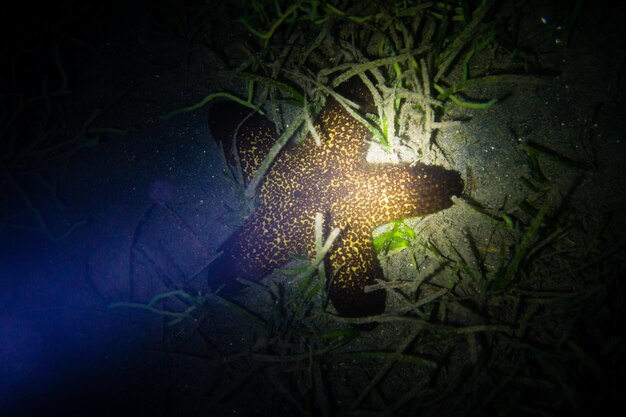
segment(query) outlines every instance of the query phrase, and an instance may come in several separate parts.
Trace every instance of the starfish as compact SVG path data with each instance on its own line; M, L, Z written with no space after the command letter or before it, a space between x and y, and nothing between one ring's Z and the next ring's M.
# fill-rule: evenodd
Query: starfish
M327 230L338 228L342 231L327 256L328 271L336 271L328 281L328 296L340 316L359 317L382 313L386 307L384 290L366 292L365 288L384 276L372 243L372 231L376 227L398 219L421 216L447 208L452 204L451 196L462 193L463 183L458 173L438 166L399 164L371 164L364 159L373 134L355 119L335 100L330 98L320 113L314 127L323 141L319 147L310 135L301 143L282 150L277 156L258 189L258 206L245 223L218 249L223 252L209 267L209 285L214 288L223 285L227 288L234 285L236 277L259 281L276 268L288 262L291 252L315 256L314 225L316 212L323 213ZM237 145L245 183L251 179L278 136L272 123L262 116L253 115L239 127ZM233 102L220 102L210 108L209 126L214 139L221 142L227 152L231 149L235 129L251 111ZM358 97L367 97L369 93L362 84L351 90Z

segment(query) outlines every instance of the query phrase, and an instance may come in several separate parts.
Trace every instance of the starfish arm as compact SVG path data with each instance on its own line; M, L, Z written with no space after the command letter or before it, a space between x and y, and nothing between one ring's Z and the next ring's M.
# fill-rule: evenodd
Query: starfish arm
M360 173L362 177L358 179L360 186L359 194L366 200L361 206L362 212L357 215L367 218L374 227L400 219L427 215L447 208L452 205L452 196L458 196L462 193L464 184L458 172L449 170L442 167L425 165L410 166L406 164L392 165L368 164Z
M236 283L236 278L242 278L253 281L261 280L275 269L287 263L292 253L312 253L314 248L314 215L309 218L298 213L289 211L281 213L273 212L260 208L249 218L247 222L223 243L218 250L223 253L208 267L208 274L209 286L215 289L221 286L229 293L242 287Z
M376 284L376 279L383 279L384 275L375 253L371 240L371 233L365 228L349 228L340 234L336 249L329 254L329 263L332 269L336 272L329 282L328 289L328 295L334 307L340 315L350 317L361 317L383 313L385 307L385 294L383 290L378 290L370 292L365 292L366 286Z
M263 161L278 138L274 124L268 119L237 103L228 101L229 102L219 102L211 106L209 114L209 129L213 137L222 147L230 164L235 165L234 153L236 148L243 172L244 182L248 183Z

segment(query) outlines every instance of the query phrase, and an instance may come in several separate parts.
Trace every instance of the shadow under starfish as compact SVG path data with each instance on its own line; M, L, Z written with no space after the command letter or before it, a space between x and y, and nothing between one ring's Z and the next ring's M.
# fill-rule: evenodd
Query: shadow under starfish
M245 223L219 248L224 253L209 266L209 287L216 288L223 285L225 290L236 288L236 277L257 281L290 260L290 253L302 253L311 257L315 256L314 225L316 212L323 212L327 231L339 226L341 232L327 257L328 271L336 271L328 284L328 295L337 312L342 316L359 317L382 313L385 308L385 291L364 292L365 287L384 277L372 243L372 232L375 227L399 219L426 215L452 206L451 196L460 195L463 189L463 181L458 173L438 166L399 164L370 164L365 158L372 135L370 131L350 115L336 100L329 98L314 125L323 142L318 147L310 134L302 143L282 150L273 163L258 190L258 207ZM278 137L272 122L256 113L241 125L237 138L237 147L246 184L250 180ZM210 107L209 126L214 139L220 142L228 156L232 153L232 139L237 127L251 110L232 102L219 102ZM349 98L367 98L370 94L360 81L350 81Z

